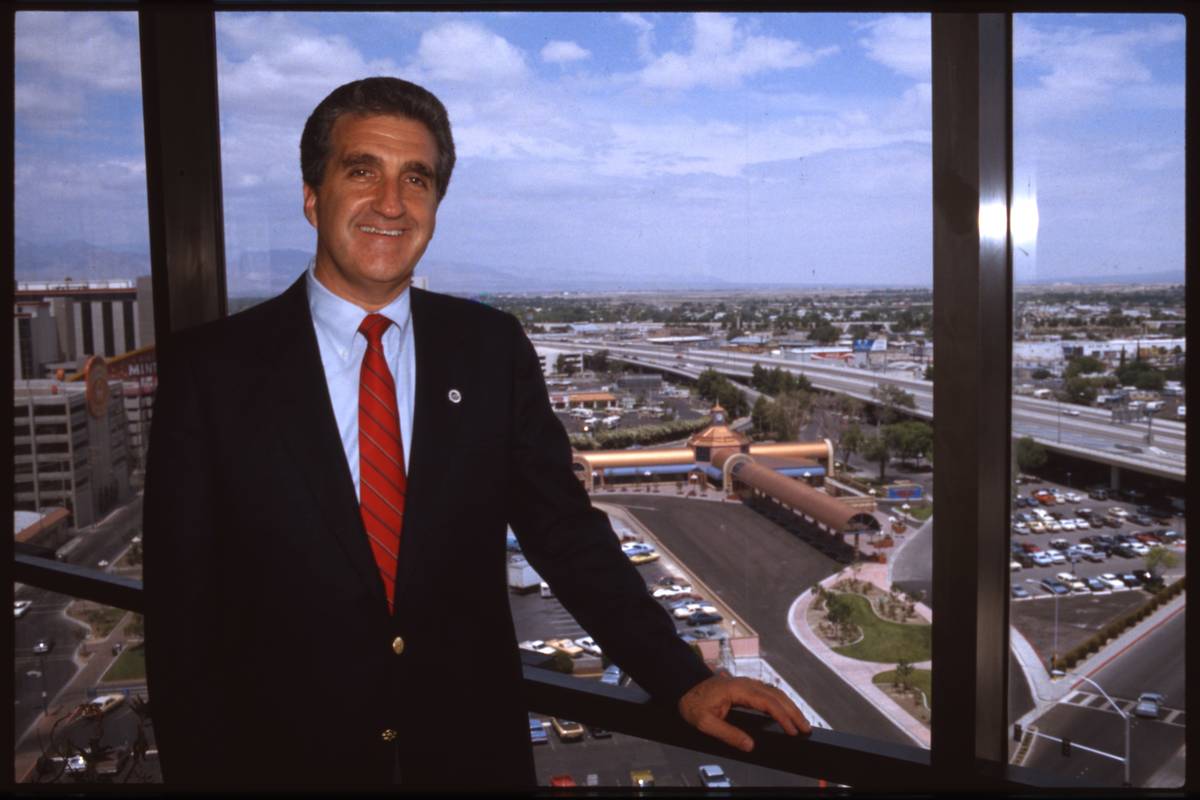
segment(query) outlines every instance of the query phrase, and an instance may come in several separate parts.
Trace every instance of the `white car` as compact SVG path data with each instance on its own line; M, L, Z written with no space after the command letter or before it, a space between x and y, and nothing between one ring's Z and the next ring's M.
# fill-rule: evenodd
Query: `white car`
M1045 526L1043 522L1039 520L1034 520L1029 523L1029 528L1031 532L1036 533L1042 533L1046 530Z
M678 619L685 619L695 612L700 611L711 614L715 614L719 613L715 607L711 605L699 603L689 603L681 607L674 609L673 616Z
M26 614L33 602L29 600L18 600L14 602L14 618L20 618Z
M1087 591L1087 586L1082 580L1073 574L1068 572L1060 572L1055 577L1060 581L1067 585L1073 591Z
M1059 532L1063 530L1062 523L1054 519L1048 519L1045 523L1046 530L1052 532Z
M592 656L602 656L601 648L595 642L593 638L589 636L585 636L574 640L576 645Z
M1028 534L1030 531L1029 527L1024 521L1018 521L1013 524L1013 529L1015 533L1022 534Z
M1094 552L1094 547L1091 543L1082 542L1074 545L1073 546L1075 549L1081 552Z
M1116 516L1123 519L1129 516L1128 510L1118 506L1113 506L1106 510L1106 513L1111 516Z
M519 648L528 650L546 655L553 655L557 652L554 648L549 646L542 640L527 640L519 643Z
M1053 564L1061 564L1066 562L1066 557L1062 552L1055 549L1049 549L1045 551L1047 556L1048 556Z
M687 585L682 585L674 584L667 587L660 587L653 590L652 595L655 599L668 598L672 598L681 595L691 593L691 586Z
M713 764L708 764L699 766L699 773L701 781L705 788L731 788L732 784L727 776L719 765Z
M81 706L81 713L87 716L99 716L107 713L123 703L125 699L124 694L104 694L96 697Z
M1074 518L1069 518L1062 520L1060 524L1063 531L1072 531L1076 530L1076 524Z
M1139 541L1129 542L1128 547L1139 556L1144 556L1150 552L1150 547L1144 543Z
M1083 530L1088 529L1091 527L1089 522L1085 519L1081 517L1078 517L1073 520L1077 530Z
M1126 588L1124 582L1119 579L1114 573L1104 573L1098 576L1101 581L1108 585L1110 589L1122 589Z
M1031 554L1030 556L1035 565L1040 566L1049 566L1053 564L1050 556L1044 551L1040 551Z
M1067 491L1064 496L1068 503L1078 503L1083 501L1083 496L1077 492L1071 491Z

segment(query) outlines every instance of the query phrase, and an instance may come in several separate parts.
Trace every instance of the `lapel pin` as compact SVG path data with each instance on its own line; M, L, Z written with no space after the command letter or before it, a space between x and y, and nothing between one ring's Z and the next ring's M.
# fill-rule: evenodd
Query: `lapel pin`
M457 389L451 389L448 393L448 398L451 403L457 404L461 402L462 398L461 392Z

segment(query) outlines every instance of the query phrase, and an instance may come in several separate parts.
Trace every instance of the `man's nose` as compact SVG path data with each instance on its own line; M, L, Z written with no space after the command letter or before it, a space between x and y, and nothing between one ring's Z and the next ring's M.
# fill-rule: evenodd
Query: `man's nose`
M391 217L398 217L403 215L406 210L404 200L404 186L402 177L394 179L387 179L380 182L374 199L374 210L382 216Z

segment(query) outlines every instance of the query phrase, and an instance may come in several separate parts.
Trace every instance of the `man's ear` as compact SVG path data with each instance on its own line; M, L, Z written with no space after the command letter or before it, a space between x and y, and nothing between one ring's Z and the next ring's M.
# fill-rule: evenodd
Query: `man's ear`
M303 185L303 195L304 199L303 206L305 217L314 228L318 228L317 215L317 191L306 182Z

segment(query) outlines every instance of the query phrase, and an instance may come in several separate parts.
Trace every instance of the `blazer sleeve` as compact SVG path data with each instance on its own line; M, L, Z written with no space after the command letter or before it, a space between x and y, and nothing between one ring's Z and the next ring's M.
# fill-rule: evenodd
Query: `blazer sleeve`
M565 431L552 411L535 350L514 318L512 322L515 356L509 510L509 521L531 566L553 587L556 596L608 655L656 700L674 706L683 694L712 673L690 646L681 640L669 615L650 594L643 579L622 551L606 514L592 507L585 490L573 473L571 451Z
M222 757L222 727L238 724L236 719L217 717L226 691L221 660L234 656L221 648L216 528L219 505L214 493L213 432L204 413L201 390L193 373L194 367L177 350L161 360L148 457L144 505L144 534L145 646L150 712L165 780L169 786L202 786L209 779L218 779Z

